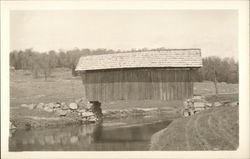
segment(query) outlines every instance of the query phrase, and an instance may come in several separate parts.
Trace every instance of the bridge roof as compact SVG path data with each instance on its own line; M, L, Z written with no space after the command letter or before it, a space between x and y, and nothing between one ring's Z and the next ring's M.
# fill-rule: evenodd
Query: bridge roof
M137 52L119 53L107 54L87 56L83 56L80 58L76 68L76 71L99 70L104 69L131 68L141 68L164 67L189 67L187 68L196 67L201 67L202 63L201 50L199 49L169 49L164 51L153 51Z

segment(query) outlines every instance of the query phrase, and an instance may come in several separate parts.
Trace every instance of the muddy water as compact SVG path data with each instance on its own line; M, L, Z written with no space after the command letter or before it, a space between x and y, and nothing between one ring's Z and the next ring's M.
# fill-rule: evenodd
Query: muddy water
M9 140L9 150L12 151L124 151L139 150L141 151L149 149L150 139L153 134L158 131L162 129L167 127L171 120L160 120L149 123L143 123L141 122L132 124L123 120L119 121L108 121L101 124L79 125L56 128L37 129L29 130L17 130L11 133Z

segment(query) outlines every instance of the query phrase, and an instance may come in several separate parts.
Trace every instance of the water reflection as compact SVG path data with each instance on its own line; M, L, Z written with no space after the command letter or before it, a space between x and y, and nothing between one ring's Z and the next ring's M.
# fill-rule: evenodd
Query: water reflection
M137 126L127 127L122 127L118 128L105 127L101 124L94 124L78 126L74 126L57 128L44 129L26 130L18 130L13 132L9 140L9 145L10 151L44 151L42 150L57 151L61 150L64 151L90 151L92 150L97 151L136 150L148 150L149 142L150 138L152 134L167 126L171 122L169 121L162 122Z

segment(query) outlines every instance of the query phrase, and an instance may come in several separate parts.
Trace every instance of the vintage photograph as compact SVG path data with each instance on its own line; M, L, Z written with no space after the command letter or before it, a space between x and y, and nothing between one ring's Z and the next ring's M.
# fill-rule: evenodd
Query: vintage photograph
M239 146L239 53L238 10L229 9L211 10L108 10L62 10L11 10L9 16L10 49L9 56L10 109L8 146L10 152L31 151L219 151L223 150L236 151Z

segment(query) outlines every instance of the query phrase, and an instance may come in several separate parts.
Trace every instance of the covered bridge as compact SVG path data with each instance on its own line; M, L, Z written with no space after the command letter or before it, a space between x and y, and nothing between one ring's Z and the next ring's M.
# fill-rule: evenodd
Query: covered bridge
M158 100L176 100L188 98L193 96L193 81L196 71L202 66L201 49L170 49L165 51L156 51L136 52L109 54L86 56L81 57L75 71L79 71L82 77L85 95L88 100L97 100L101 102L107 101L128 100L143 100L147 99Z

